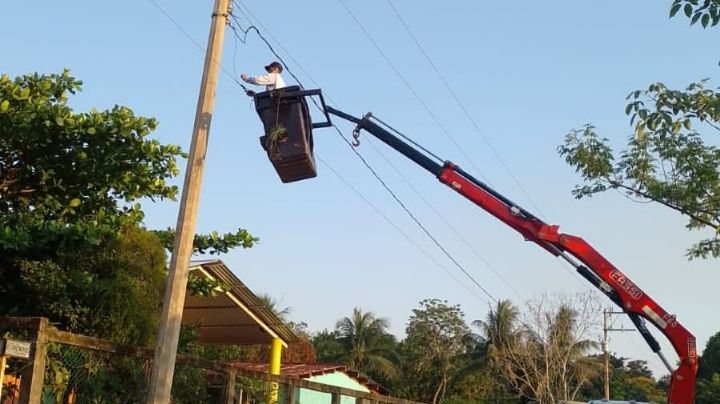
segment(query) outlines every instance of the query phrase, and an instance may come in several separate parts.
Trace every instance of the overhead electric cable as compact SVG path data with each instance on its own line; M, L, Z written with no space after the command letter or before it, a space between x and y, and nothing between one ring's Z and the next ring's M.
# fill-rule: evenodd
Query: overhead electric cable
M353 152L364 164L383 187L399 205L403 210L423 232L466 277L487 296L493 301L497 302L497 299L476 280L449 252L439 241L422 223L402 201L368 162L352 145L342 134L340 130L337 126L333 125L338 134L351 148ZM255 31L268 48L280 61L288 72L298 83L302 88L302 83L291 71L280 55L276 52L270 43L253 24L243 30L236 16L230 13L230 17L239 26L237 27L230 23L231 28L237 39L244 43L248 32L252 30ZM204 52L204 49L191 35L154 0L148 0L158 8L166 18L167 18L193 42ZM218 63L221 68L226 74L230 75L233 79L241 88L245 89L247 88L228 72ZM238 33L238 28L242 30L243 36Z
M249 7L239 0L234 0L235 7L252 26L256 24L262 29L265 34L270 37L287 56L312 83L315 87L320 88L321 86L314 80L310 74L293 56L284 46L252 11ZM245 11L242 11L244 7Z
M488 179L459 144L456 139L452 136L412 85L404 76L394 64L371 35L353 12L343 0L338 0L374 47L402 82L408 89L430 117L440 129L443 134L448 138L455 147L482 178L489 183Z
M456 259L423 224L389 186L369 163L342 134L338 127L333 124L333 126L339 135L351 148L353 152L373 175L376 179L398 204L403 210L423 232L450 261L459 269L480 289L493 301L498 300L482 286ZM271 50L276 57L286 66L286 64L272 47L268 40L263 37L254 25L244 29L240 28L246 36L251 29L256 32ZM231 15L236 25L241 25L236 16ZM303 87L300 80L294 75L291 76ZM231 25L235 34L239 36L235 27ZM418 144L403 135L402 136L415 144ZM244 36L241 41L245 40ZM316 104L319 109L320 107ZM428 151L432 155L434 155Z
M352 150L355 155L362 161L365 166L373 175L376 179L402 209L425 234L461 272L487 296L493 301L497 303L497 299L487 290L469 273L422 223L381 177L377 172L357 150L347 138L343 135L341 130L337 126L333 125L339 135L343 140Z
M459 97L442 74L427 52L421 44L397 9L390 0L386 0L393 12L424 57L453 98L464 114L474 127L476 131L481 137L485 143L506 171L516 185L526 197L540 215L543 216L541 211L530 194L515 175L511 169L506 163L492 143L482 130L477 122L472 116Z
M499 280L517 297L521 300L525 300L510 283L491 265L489 261L482 256L456 229L444 216L438 209L434 207L412 183L385 155L382 151L378 149L373 141L368 142L383 159L408 185L415 194L430 208L451 231L495 276Z
M354 186L329 164L324 160L322 159L320 155L316 154L319 161L324 165L347 187L354 193L377 214L417 249L426 257L474 296L487 303L487 300L479 295L464 282L457 277L453 272L448 269L417 242L400 228L399 226L388 217L374 204L367 198Z

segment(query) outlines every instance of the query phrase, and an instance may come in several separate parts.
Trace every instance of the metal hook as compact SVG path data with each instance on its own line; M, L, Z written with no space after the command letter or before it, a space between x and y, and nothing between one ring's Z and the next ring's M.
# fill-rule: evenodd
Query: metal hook
M351 143L353 147L359 147L360 143L360 132L361 128L359 124L353 131L353 139Z
M357 148L360 144L360 132L364 125L367 120L372 116L372 112L367 112L369 113L366 113L353 131L353 138L352 145Z

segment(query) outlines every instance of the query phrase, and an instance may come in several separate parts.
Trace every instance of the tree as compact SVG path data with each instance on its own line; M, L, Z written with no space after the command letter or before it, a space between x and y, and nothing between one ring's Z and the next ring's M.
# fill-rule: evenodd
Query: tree
M119 342L145 344L148 340L164 284L165 256L163 248L172 245L173 231L147 232L142 225L144 214L139 200L156 201L175 198L178 188L169 182L178 173L177 158L185 156L178 146L162 144L148 136L157 126L156 119L136 116L128 107L119 106L103 111L76 112L68 105L69 96L81 90L81 83L66 70L60 74L43 75L33 74L10 79L7 75L0 76L0 292L5 297L0 304L1 314L48 316L52 322L64 329L113 338ZM237 246L249 248L258 240L242 229L234 233L196 236L195 252L220 253ZM209 292L216 285L197 285L193 290Z
M670 11L670 17L674 16L681 10L683 10L683 14L690 19L692 25L699 21L704 28L717 25L720 21L720 0L673 0L673 4Z
M610 398L616 400L634 400L646 402L666 402L665 393L667 389L665 380L656 381L645 360L636 360L610 355L609 361L611 370L610 391ZM604 385L603 376L599 374L582 388L579 396L588 400L597 399L603 396ZM595 355L591 357L599 361L603 360L603 356Z
M542 403L554 403L560 400L573 400L579 392L600 370L599 362L585 355L598 344L587 338L593 324L592 320L598 308L590 294L571 299L562 296L552 299L546 296L528 303L526 318L515 342L498 351L496 360L500 375L510 387L523 397Z
M394 338L388 334L389 322L386 318L377 317L374 313L364 311L359 308L354 308L352 315L339 320L336 325L337 341L341 347L341 352L335 359L347 365L352 369L372 375L379 375L390 380L398 375L398 369L395 363L397 358L394 348L395 343Z
M513 346L519 334L518 326L519 312L517 308L508 300L501 300L496 303L496 307L490 309L485 320L475 320L472 325L479 328L482 336L490 344L490 350L500 350Z
M464 320L464 314L461 310L459 305L449 305L447 301L436 299L426 299L419 303L420 307L413 310L406 329L406 338L403 344L408 370L414 384L411 388L414 397L419 400L435 404L441 402L447 392L453 377L457 375L462 368L462 356L466 351L466 337L469 333L469 329Z
M715 404L720 402L720 373L714 373L710 379L699 379L695 401L696 404Z
M313 334L311 340L317 356L317 361L320 363L331 363L337 360L337 358L341 357L343 353L343 347L339 340L340 336L338 331L335 330L331 331L325 330Z
M276 299L270 295L266 293L259 293L257 296L261 303L268 309L276 316L281 320L286 323L288 322L288 317L292 311L291 307L288 306L280 309L280 302Z
M703 352L699 360L698 377L701 378L710 379L714 373L720 374L720 332L718 332L709 339Z
M609 190L618 190L628 198L657 203L685 215L688 219L687 229L705 230L705 237L690 247L687 254L689 258L720 258L720 149L712 144L704 141L702 137L720 133L720 92L708 87L708 80L692 83L684 90L671 89L661 83L650 84L647 89L630 92L625 110L634 129L621 153L614 153L607 138L600 137L592 124L570 132L558 150L568 164L574 167L584 181L572 191L577 198L587 197ZM671 18L681 10L693 23L700 21L703 26L716 25L720 18L720 0L674 0L671 10Z
M475 345L480 351L469 365L473 367L482 367L493 374L497 374L503 370L503 365L499 362L504 356L503 352L514 347L521 335L519 327L519 310L508 300L498 300L495 307L491 307L486 316L485 320L476 320L471 324L480 330L480 339L486 343ZM494 377L490 379L494 382L493 390L496 400L507 400L508 386L501 377Z

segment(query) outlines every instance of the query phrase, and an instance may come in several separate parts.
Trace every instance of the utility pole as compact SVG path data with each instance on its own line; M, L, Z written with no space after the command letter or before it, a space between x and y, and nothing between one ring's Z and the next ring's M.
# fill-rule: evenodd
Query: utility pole
M610 400L610 390L609 386L610 382L609 353L609 343L608 332L618 332L635 331L634 329L616 328L611 328L613 324L609 324L610 316L613 314L626 314L623 312L612 311L611 309L603 309L603 339L602 346L604 354L604 374L604 400Z
M187 285L189 261L192 253L199 199L205 162L208 138L216 89L225 29L228 20L229 0L215 0L198 101L180 206L172 255L165 291L159 331L146 402L148 404L170 404L172 383L182 316Z

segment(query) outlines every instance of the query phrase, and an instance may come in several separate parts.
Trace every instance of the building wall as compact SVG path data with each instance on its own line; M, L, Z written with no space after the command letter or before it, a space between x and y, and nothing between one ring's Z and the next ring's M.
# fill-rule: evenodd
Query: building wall
M363 392L370 392L370 390L346 374L341 372L337 372L323 375L313 376L304 380L350 389ZM331 403L331 394L303 389L299 389L297 396L297 400L296 404L327 404ZM355 404L355 399L352 397L341 396L341 404Z

